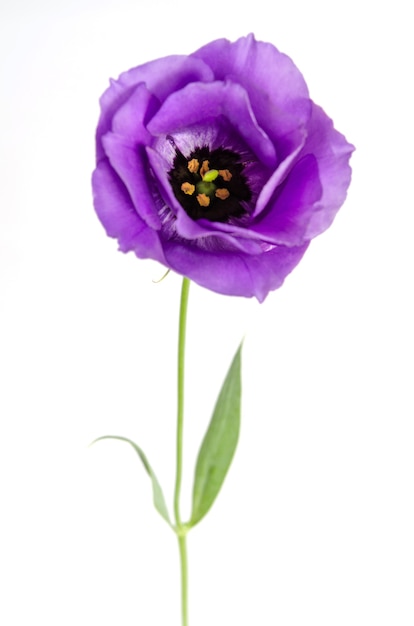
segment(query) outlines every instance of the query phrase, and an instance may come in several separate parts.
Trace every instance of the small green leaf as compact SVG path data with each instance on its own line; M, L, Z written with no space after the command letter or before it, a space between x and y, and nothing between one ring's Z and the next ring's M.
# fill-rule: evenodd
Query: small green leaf
M189 525L194 526L204 517L212 505L220 490L234 455L238 439L240 427L241 385L241 344L234 358L220 392L213 414L198 455L195 472L193 491L193 504L192 513Z
M153 494L153 502L156 509L160 515L164 518L167 523L171 526L171 522L169 516L168 511L162 489L153 470L150 465L146 456L140 447L131 440L127 438L119 436L103 436L93 441L91 445L99 441L106 439L111 439L123 441L129 443L135 450L144 466L144 467L151 479Z

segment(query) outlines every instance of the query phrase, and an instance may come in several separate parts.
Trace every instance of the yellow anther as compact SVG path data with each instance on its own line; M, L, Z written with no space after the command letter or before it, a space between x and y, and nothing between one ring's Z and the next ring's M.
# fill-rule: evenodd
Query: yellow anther
M201 207L208 207L210 203L210 199L206 194L202 193L197 195L197 200Z
M188 170L192 173L197 173L197 172L199 168L199 162L197 159L193 158L188 163Z
M226 189L224 188L220 188L215 191L215 196L221 200L225 200L226 199L230 196L230 192Z
M185 182L181 185L181 189L185 194L190 195L192 195L193 194L195 190L195 186L190 183L186 182Z
M227 169L223 170L219 170L219 174L223 179L223 180L227 182L231 180L232 176L231 172Z
M199 173L202 178L203 178L206 173L209 169L209 162L208 160L204 160L202 163L202 165Z

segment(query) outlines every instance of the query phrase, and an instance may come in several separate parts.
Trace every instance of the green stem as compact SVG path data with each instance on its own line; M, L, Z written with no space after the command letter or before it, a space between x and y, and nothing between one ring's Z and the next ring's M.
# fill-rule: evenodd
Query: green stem
M183 278L180 307L179 326L178 355L177 420L176 443L176 477L174 495L174 510L177 538L178 536L181 571L181 590L182 612L182 626L188 626L187 591L188 584L187 565L186 534L186 528L183 526L180 513L180 498L182 478L183 442L184 395L184 372L185 350L186 326L189 290L190 282L188 278Z
M181 600L182 622L182 626L188 626L188 576L187 557L186 534L178 535L179 552L180 556L181 572Z

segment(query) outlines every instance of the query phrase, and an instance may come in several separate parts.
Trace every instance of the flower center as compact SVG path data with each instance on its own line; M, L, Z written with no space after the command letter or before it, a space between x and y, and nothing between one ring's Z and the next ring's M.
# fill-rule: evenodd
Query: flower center
M252 195L243 172L244 166L239 155L229 149L221 148L210 151L209 147L196 148L187 159L176 147L176 155L174 159L173 167L169 172L170 182L176 197L187 213L194 220L202 218L212 221L227 222L233 217L239 217L248 212L245 205L250 199Z

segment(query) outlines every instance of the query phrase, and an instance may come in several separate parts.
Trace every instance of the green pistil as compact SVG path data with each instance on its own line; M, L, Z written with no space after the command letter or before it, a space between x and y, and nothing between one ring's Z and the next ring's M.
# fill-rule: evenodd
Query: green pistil
M212 169L206 172L202 177L202 180L196 184L196 188L197 194L204 194L209 197L214 197L217 188L213 181L215 181L219 175L218 170Z
M212 169L213 170L209 170L204 174L203 179L203 181L208 182L210 182L215 181L219 174L218 170Z
M217 188L216 185L215 185L211 182L206 181L204 176L202 181L196 184L196 188L197 194L204 194L210 197L213 197Z

